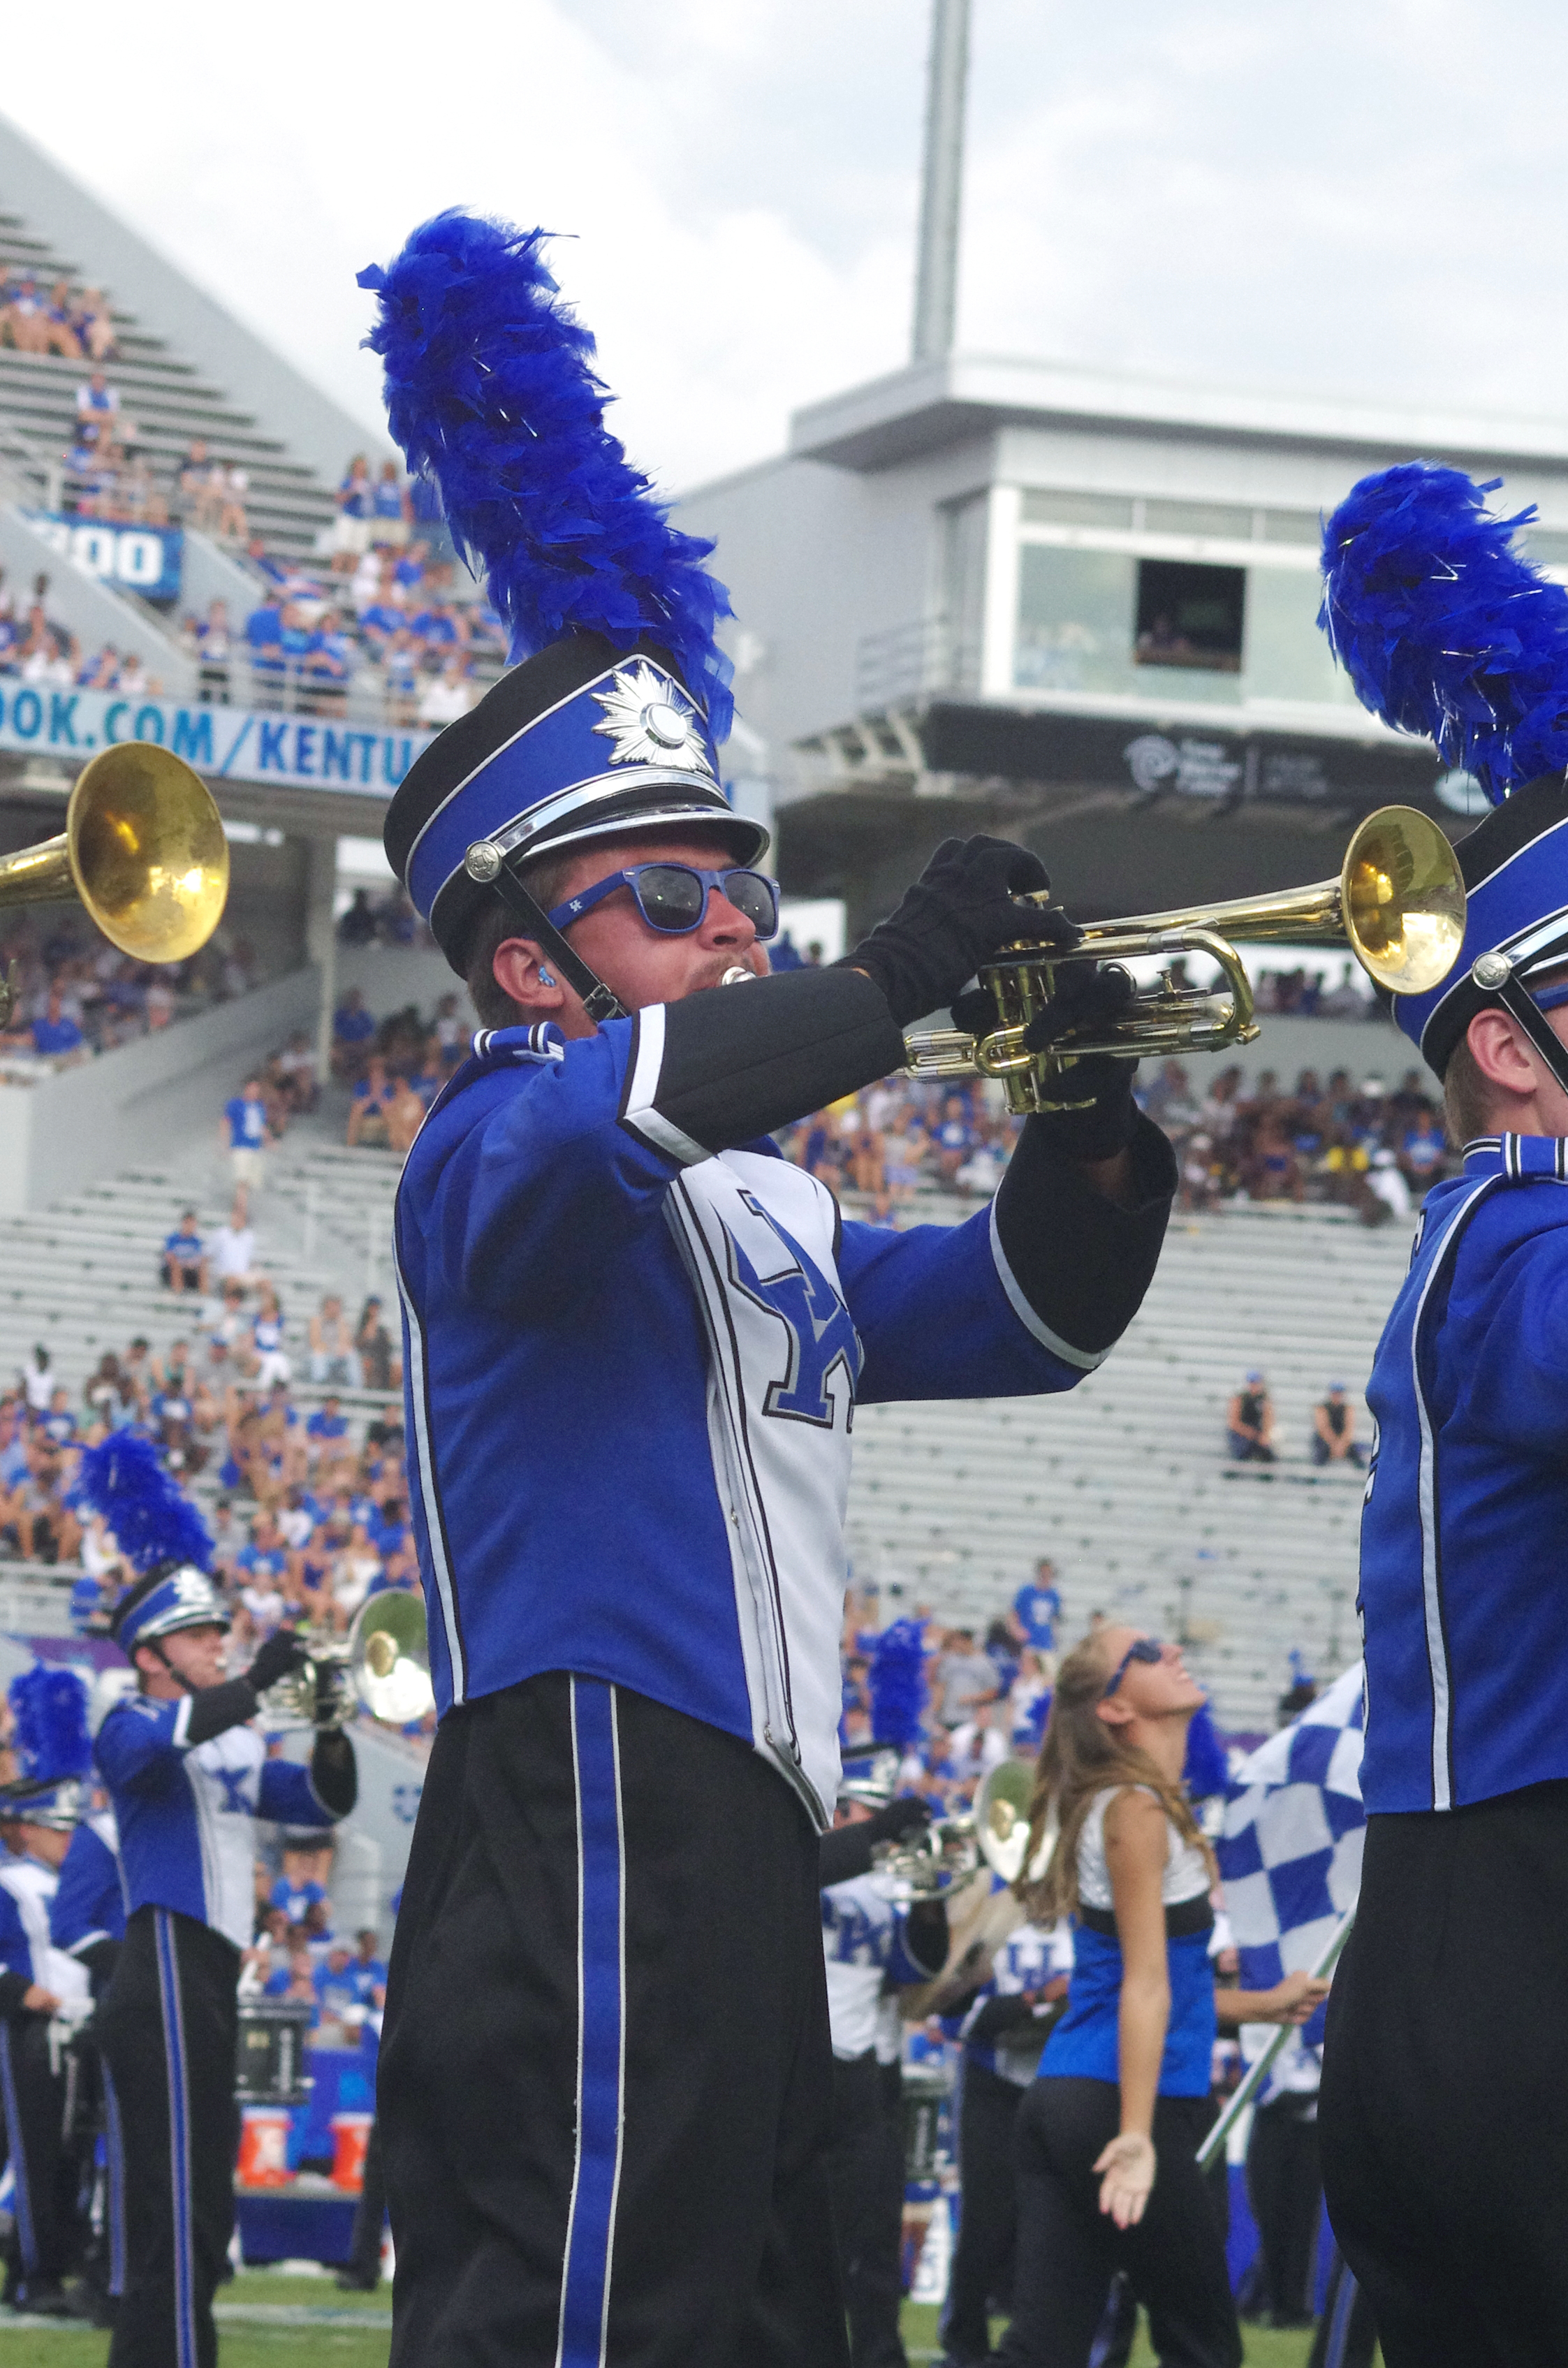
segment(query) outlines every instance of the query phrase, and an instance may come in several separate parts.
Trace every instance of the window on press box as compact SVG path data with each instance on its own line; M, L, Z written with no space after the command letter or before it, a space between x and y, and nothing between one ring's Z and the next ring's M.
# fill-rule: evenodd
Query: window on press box
M1146 560L1139 564L1134 657L1135 664L1239 674L1242 664L1245 584L1245 569L1179 562Z

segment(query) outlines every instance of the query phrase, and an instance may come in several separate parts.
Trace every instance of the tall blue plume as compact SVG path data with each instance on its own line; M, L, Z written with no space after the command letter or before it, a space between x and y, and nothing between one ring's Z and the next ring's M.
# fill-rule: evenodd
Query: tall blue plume
M868 1675L871 1702L873 1735L876 1742L904 1747L917 1741L922 1734L926 1696L924 1643L921 1623L913 1620L898 1620L881 1633L873 1649Z
M113 1432L101 1445L83 1451L72 1497L105 1518L124 1556L140 1574L165 1562L191 1564L204 1572L209 1569L213 1543L199 1512L168 1474L154 1443L128 1430Z
M12 1679L6 1695L15 1723L13 1743L22 1775L36 1782L53 1782L86 1776L91 1765L91 1746L87 1720L87 1692L82 1679L71 1669L37 1663Z
M382 359L390 429L412 470L437 480L455 541L487 580L491 600L509 628L514 662L574 632L596 632L624 651L644 639L667 650L722 742L732 723L731 666L713 639L718 620L731 611L727 594L703 566L714 545L680 531L603 421L608 393L590 365L596 341L564 303L540 254L548 235L452 209L420 226L387 270L372 265L357 277L381 298L379 321L365 343Z
M1446 764L1472 772L1495 804L1524 782L1568 766L1568 590L1547 580L1512 547L1512 537L1536 516L1533 506L1506 519L1488 514L1483 499L1502 480L1477 484L1460 471L1415 461L1360 480L1325 525L1323 559L1325 592L1318 620L1363 704L1392 726L1431 737Z
M1229 1782L1227 1756L1214 1727L1209 1705L1205 1702L1195 1712L1188 1728L1183 1779L1190 1798L1199 1800L1224 1794Z

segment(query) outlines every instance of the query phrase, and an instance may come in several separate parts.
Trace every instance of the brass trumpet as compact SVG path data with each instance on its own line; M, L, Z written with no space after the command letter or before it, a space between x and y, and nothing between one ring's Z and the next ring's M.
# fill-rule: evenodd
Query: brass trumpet
M434 1708L435 1695L429 1669L426 1614L423 1596L415 1589L395 1587L366 1600L344 1637L310 1638L305 1664L276 1681L264 1697L271 1716L286 1724L341 1728L361 1707L377 1722L402 1727L422 1719Z
M986 1076L1004 1081L1009 1109L1018 1115L1072 1106L1071 1064L1096 1053L1131 1059L1179 1055L1251 1042L1259 1033L1249 981L1233 941L1344 942L1376 983L1403 993L1424 993L1443 980L1458 957L1465 928L1466 894L1455 852L1437 825L1414 808L1389 805L1369 815L1353 833L1338 877L1278 894L1087 925L1078 944L1065 951L1026 945L1004 948L979 973L996 1003L997 1024L979 1036L950 1029L907 1035L908 1075L925 1080ZM1066 962L1105 962L1199 951L1220 965L1224 985L1214 991L1173 988L1168 979L1102 1030L1071 1029L1045 1052L1030 1053L1023 1042L1028 1027L1051 1002L1055 970Z
M177 963L204 946L222 915L229 887L230 850L217 806L200 777L184 761L155 744L122 743L103 750L85 766L70 793L63 833L0 859L0 907L36 903L80 902L108 940L126 955L154 963ZM0 1026L10 1019L10 982L0 985Z

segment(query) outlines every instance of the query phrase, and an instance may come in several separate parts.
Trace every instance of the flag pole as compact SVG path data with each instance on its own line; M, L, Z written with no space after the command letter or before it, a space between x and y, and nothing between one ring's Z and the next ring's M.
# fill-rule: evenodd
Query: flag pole
M1276 2029L1261 2055L1252 2064L1199 2150L1197 2159L1199 2169L1207 2169L1223 2147L1233 2126L1261 2086L1271 2066L1297 2025L1284 2024ZM1331 1973L1348 1938L1355 1918L1355 1908L1350 1908L1309 1971L1314 1980Z

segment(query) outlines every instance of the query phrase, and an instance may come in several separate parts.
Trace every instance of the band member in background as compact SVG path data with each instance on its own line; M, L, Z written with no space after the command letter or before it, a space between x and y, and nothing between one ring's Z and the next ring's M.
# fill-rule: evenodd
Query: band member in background
M913 1842L930 1821L925 1801L890 1799L899 1763L892 1752L858 1763L840 1793L834 1832L822 1844L821 1914L833 2061L831 2145L828 2160L834 2221L845 2285L852 2368L908 2368L900 2329L904 2154L902 2076L903 2028L900 1993L926 1986L941 1972L948 1952L947 1903L939 1896L900 1899L894 1879L877 1871L871 1855L876 1841Z
M766 976L778 907L763 826L729 805L717 756L731 708L713 624L728 604L604 428L588 336L558 302L534 234L453 213L425 225L375 288L392 428L413 467L437 479L454 537L475 555L521 661L415 762L388 814L388 856L479 1010L474 1053L437 1099L404 1168L396 1217L415 1518L440 1713L393 1947L379 2101L397 2260L393 2362L491 2355L686 2368L832 2368L846 2355L825 2176L832 2086L815 1839L835 1800L849 1425L855 1399L1008 1395L1069 1388L1107 1354L1139 1305L1159 1250L1176 1176L1168 1144L1133 1108L1127 1064L1083 1064L1079 1110L1028 1121L991 1212L962 1228L895 1234L844 1222L826 1187L777 1157L770 1133L903 1064L903 1028L951 1001L1001 943L1072 939L1062 911L1016 900L1047 884L1037 857L997 841L949 842L897 910L838 966ZM1127 984L1074 965L1082 1010L1119 1008Z
M100 1787L72 1834L50 1910L51 1937L55 1946L86 1970L95 2005L106 1995L125 1931L125 1909L113 1814ZM91 2023L76 2039L76 2077L88 2093L77 2102L79 2114L90 2110L102 2127L104 2161L101 2176L93 2169L100 2189L101 2209L88 2213L93 2230L83 2259L80 2294L84 2314L101 2326L112 2326L118 2300L123 2290L125 2252L123 2134L117 2094Z
M301 1664L304 1648L288 1629L267 1639L244 1676L225 1677L228 1609L202 1566L210 1547L197 1516L163 1472L151 1443L119 1432L83 1455L79 1488L121 1538L137 1540L131 1560L151 1562L116 1604L110 1633L136 1671L139 1689L111 1708L96 1736L95 1757L116 1812L127 1914L125 1936L97 2025L121 2113L126 2165L127 2272L109 2355L112 2368L213 2368L217 2345L210 2305L233 2229L233 2174L237 2128L234 2091L240 1951L250 1943L255 1916L256 1817L324 1828L353 1810L358 1783L353 1746L340 1730L318 1730L308 1766L268 1757L256 1720L260 1694Z
M1411 1267L1378 1349L1368 1395L1378 1434L1362 1520L1360 1577L1369 1701L1360 1781L1369 1820L1358 1919L1335 1982L1324 2047L1320 2123L1326 2199L1338 2243L1374 2313L1387 2368L1522 2368L1568 2358L1568 2262L1560 2204L1568 2184L1568 2037L1563 1972L1568 1918L1568 1600L1562 1582L1562 1541L1568 1514L1568 1370L1562 1314L1568 1261L1568 595L1513 552L1514 520L1487 517L1485 493L1455 471L1412 463L1362 482L1325 529L1325 623L1363 702L1406 730L1430 733L1444 762L1479 780L1496 807L1458 848L1469 899L1463 943L1449 975L1426 995L1394 996L1395 1018L1443 1084L1447 1128L1464 1167L1426 1196Z
M36 1665L14 1679L7 1693L15 1722L14 1748L19 1773L0 1793L0 1835L9 1854L0 1861L0 2085L14 2185L12 2230L7 2248L6 2301L18 2311L51 2317L94 2315L62 2282L81 2258L85 2236L77 2210L78 2164L64 2125L66 2086L58 2040L85 2019L91 2006L85 1972L51 1943L50 1909L84 1799L83 1779L90 1763L85 1688L73 1672Z

